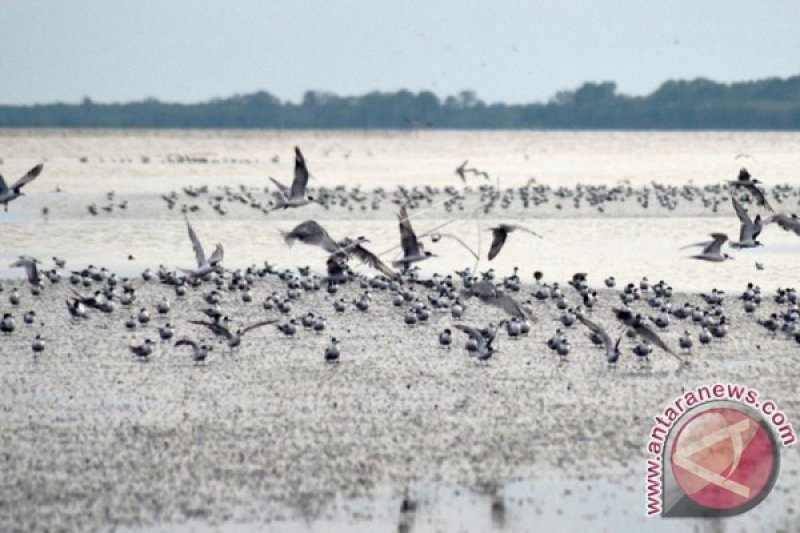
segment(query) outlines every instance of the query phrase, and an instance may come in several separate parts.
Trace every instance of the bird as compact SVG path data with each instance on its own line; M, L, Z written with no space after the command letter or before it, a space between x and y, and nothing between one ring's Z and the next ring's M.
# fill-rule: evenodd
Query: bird
M452 341L452 333L449 328L445 328L439 335L439 344L446 349L450 349Z
M794 214L788 214L779 213L768 216L763 219L763 225L774 223L777 223L779 227L786 231L791 231L800 236L800 219Z
M143 359L145 359L151 355L153 351L153 342L149 339L145 339L144 343L140 345L136 346L129 346L130 351L135 355Z
M502 320L494 329L489 331L487 336L479 330L473 327L461 324L454 324L456 328L466 333L469 337L476 345L475 351L470 353L472 356L481 361L485 361L492 357L498 349L492 345L496 337L496 333L501 327L505 325L506 320Z
M473 297L478 297L480 301L489 305L499 308L512 316L523 319L527 319L533 322L537 322L534 316L525 309L511 296L505 293L488 280L482 280L475 283L470 287L461 289L460 294L463 299L467 300Z
M9 187L1 175L0 176L0 204L3 204L5 212L8 212L8 204L19 197L25 195L21 191L22 188L39 176L43 168L43 164L41 163L31 169L22 177Z
M731 242L730 246L734 248L751 248L763 245L757 239L763 228L763 226L760 215L756 215L755 219L751 219L747 211L733 196L731 200L735 211L740 221L740 231L739 242Z
M628 307L620 308L613 307L612 310L617 318L634 333L639 336L644 340L668 353L672 355L682 362L683 361L658 335L648 324L643 321L640 314L634 314Z
M754 197L758 205L765 207L769 212L775 212L769 204L765 197L763 189L759 186L761 182L750 175L746 168L741 168L738 175L737 180L729 180L728 183L732 188L736 189L743 188Z
M509 234L518 230L526 232L539 238L543 238L540 235L529 229L519 225L505 224L501 224L493 228L490 228L493 238L488 255L488 260L493 260L498 255L505 243Z
M191 339L187 338L183 338L175 343L175 347L188 346L192 347L192 359L197 363L203 362L209 356L209 352L213 351L213 347L206 344L201 344L199 345Z
M290 189L272 177L269 178L278 188L280 192L277 199L277 207L284 209L301 207L314 201L314 198L306 193L307 184L309 179L309 173L303 156L299 148L295 145L295 159L294 178Z
M348 237L337 243L319 223L313 220L306 220L288 232L280 230L286 244L291 247L297 241L310 245L319 246L330 254L327 265L330 277L340 277L344 271L344 263L351 257L355 257L363 263L389 277L395 274L379 257L361 245L369 241L363 236L353 239Z
M720 233L712 233L711 236L713 240L712 241L697 243L685 246L680 249L696 246L703 246L703 250L701 254L690 256L691 258L713 262L722 262L727 260L735 259L726 253L721 252L722 247L728 239L727 235Z
M20 256L18 260L10 264L8 268L24 268L28 280L31 285L39 285L41 281L39 274L37 264L40 262L34 258L27 256Z
M34 353L41 353L45 348L45 344L44 340L41 335L37 334L32 344L31 348Z
M197 267L195 270L185 269L180 270L194 278L203 278L208 275L219 270L224 256L224 250L222 244L217 243L214 251L210 257L206 258L202 245L187 217L186 218L187 228L189 237L196 257Z
M230 349L238 347L241 343L242 336L248 332L260 327L276 323L277 319L268 319L253 323L243 328L239 328L235 332L231 332L227 325L227 321L204 321L190 320L189 323L197 325L201 325L207 327L213 334L225 338Z
M326 347L325 354L325 360L330 362L335 361L339 359L340 355L339 341L335 337L331 339L331 343Z
M609 364L616 364L621 353L619 347L622 339L627 331L628 327L624 327L615 343L604 329L600 326L582 315L577 315L577 319L584 325L594 334L598 336L601 340L606 353L606 359Z
M399 260L393 261L392 265L396 267L402 267L404 271L407 271L411 263L422 261L434 256L432 252L424 250L422 243L418 240L411 225L407 212L406 207L402 206L398 215L402 252L403 250L403 258Z

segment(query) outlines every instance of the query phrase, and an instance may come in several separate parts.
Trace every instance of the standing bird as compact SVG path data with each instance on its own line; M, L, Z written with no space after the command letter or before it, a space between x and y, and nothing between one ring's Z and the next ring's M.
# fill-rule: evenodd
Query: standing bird
M491 261L499 254L507 239L509 233L519 230L526 232L539 238L543 238L538 234L529 229L519 225L505 224L501 224L496 227L492 228L493 240L488 255L488 259Z
M214 251L210 257L206 258L202 245L187 217L186 220L188 232L196 258L197 266L196 270L180 269L184 272L195 278L202 278L211 273L215 272L221 268L221 262L224 256L224 250L221 244L217 243Z
M41 281L38 270L37 265L39 261L31 257L25 256L20 256L18 260L8 266L11 268L24 268L28 280L31 285L39 285Z
M41 172L43 168L43 164L41 163L34 167L26 174L18 180L10 187L6 183L2 176L0 176L0 204L3 204L6 212L8 211L8 203L25 194L21 192L22 187L33 181Z
M496 337L497 332L501 327L505 325L506 320L501 320L493 331L489 331L487 335L475 328L460 324L455 325L456 328L466 333L475 345L475 351L470 351L470 355L481 361L489 360L498 349L492 345Z
M149 339L145 339L144 343L138 346L129 346L130 351L135 355L143 359L145 359L151 355L153 351L153 342Z
M403 206L398 215L401 245L403 252L403 258L392 263L395 267L402 267L404 271L407 271L411 263L422 261L435 255L433 253L424 250L422 243L418 240L410 222L405 205Z
M330 362L338 360L340 356L339 342L336 338L332 338L331 342L328 346L325 351L325 360Z
M277 207L285 209L300 207L314 201L314 197L306 195L306 190L309 177L309 173L303 156L299 148L295 146L295 159L294 178L290 189L272 177L269 179L280 189L280 194L277 199Z
M727 235L720 233L712 233L711 236L713 240L689 245L682 247L681 249L697 246L703 246L703 250L701 254L690 256L691 258L713 262L722 262L728 260L735 259L726 253L721 252L722 247L728 239Z
M731 242L730 246L734 248L751 248L763 245L757 239L763 228L763 226L760 215L756 215L755 219L751 219L747 211L733 196L731 200L736 213L740 221L740 231L739 242Z

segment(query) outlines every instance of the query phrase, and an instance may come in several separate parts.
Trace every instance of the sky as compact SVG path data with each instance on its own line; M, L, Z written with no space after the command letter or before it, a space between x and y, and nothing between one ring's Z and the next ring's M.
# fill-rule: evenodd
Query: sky
M265 90L284 100L299 101L306 90L328 91L342 95L359 95L370 91L431 90L442 97L470 89L487 102L542 102L564 89L573 89L588 81L616 81L620 92L636 95L649 93L667 79L704 77L724 82L800 74L800 2L793 0L552 1L315 0L160 0L0 0L0 105L80 101L84 96L100 102L132 101L151 97L170 102L193 102Z

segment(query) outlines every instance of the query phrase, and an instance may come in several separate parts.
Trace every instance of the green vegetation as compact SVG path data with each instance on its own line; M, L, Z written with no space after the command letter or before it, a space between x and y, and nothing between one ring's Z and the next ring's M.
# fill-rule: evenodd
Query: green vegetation
M800 76L729 84L723 84L704 79L666 82L648 96L634 97L618 93L614 82L587 83L576 90L559 92L549 102L513 105L484 103L471 90L443 99L428 91L414 93L404 90L390 93L372 92L362 96L343 97L323 92L307 92L301 103L283 102L265 91L195 104L164 103L153 99L130 103L100 104L87 98L79 104L52 104L29 106L0 106L0 127L213 128L378 128L509 129L756 129L800 130Z

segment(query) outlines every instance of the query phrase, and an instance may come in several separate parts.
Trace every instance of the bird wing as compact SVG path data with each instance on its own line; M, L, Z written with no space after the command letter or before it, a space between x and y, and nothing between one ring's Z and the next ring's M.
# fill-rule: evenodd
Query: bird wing
M12 190L17 190L34 180L41 172L43 168L43 164L40 163L31 169L22 177L14 183L11 187Z
M479 351L485 348L486 344L486 339L479 330L473 327L461 324L454 324L454 327L464 332L471 338L476 341Z
M720 233L714 233L710 235L714 240L707 244L703 250L703 254L720 255L722 246L728 239L727 235Z
M214 266L218 264L223 260L224 256L224 251L223 247L221 243L217 243L214 251L211 255L208 261L210 265Z
M8 191L8 187L2 175L0 175L0 195L4 194Z
M771 212L774 212L773 208L769 204L765 196L764 192L755 185L751 184L752 185L747 186L747 190L756 198L758 204L763 206Z
M349 248L348 252L354 256L360 261L365 264L389 277L393 277L396 273L377 256L359 244L355 244Z
M644 323L639 323L639 325L635 327L635 331L639 336L668 353L677 357L673 350L669 348L666 344L650 326Z
M306 244L319 246L329 253L333 254L341 250L339 245L333 240L325 229L320 224L313 220L309 220L297 225L290 233L282 232L285 241L290 247L296 239Z
M188 234L191 241L192 245L196 258L197 266L202 267L206 263L206 259L202 245L197 236L187 216L186 221L188 230Z
M503 310L512 316L516 316L519 318L528 319L535 323L536 319L529 313L511 296L506 294L501 294L493 298L484 300L487 303Z
M272 177L268 178L276 185L283 195L284 197L288 197L289 195L289 188L283 184Z
M305 193L309 176L305 161L299 147L295 147L295 160L294 179L291 188L290 197L294 199L301 199L305 197Z
M539 238L543 238L541 235L526 227L519 225L508 225L508 227L525 232L526 232Z
M242 335L256 328L272 324L278 321L275 319L267 319L269 320L264 320L256 322L242 329L241 334Z
M498 254L502 248L508 236L508 231L504 228L498 227L492 229L493 236L493 240L488 254L488 258L491 262Z
M186 338L179 340L175 343L175 347L183 346L187 345L191 347L195 350L197 350L198 346L196 342L190 339Z
M603 340L604 345L607 351L612 345L612 340L605 330L600 326L582 315L576 314L578 320L593 332L600 336Z
M732 197L731 199L735 211L742 225L752 225L752 220L746 210L736 199L737 198Z
M407 212L406 207L402 206L398 216L401 239L401 245L405 257L411 257L419 255L419 250L416 236L411 225Z
M478 254L470 247L459 237L452 234L442 233L437 234L442 237L445 237L456 240L458 242L476 258L474 259L479 259Z

